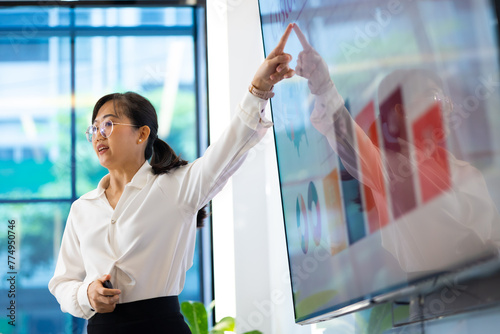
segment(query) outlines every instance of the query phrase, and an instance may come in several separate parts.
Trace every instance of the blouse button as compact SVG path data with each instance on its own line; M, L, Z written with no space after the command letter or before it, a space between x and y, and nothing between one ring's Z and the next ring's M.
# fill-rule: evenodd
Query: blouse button
M112 219L114 220L111 220L111 223L114 224L116 223L116 220Z

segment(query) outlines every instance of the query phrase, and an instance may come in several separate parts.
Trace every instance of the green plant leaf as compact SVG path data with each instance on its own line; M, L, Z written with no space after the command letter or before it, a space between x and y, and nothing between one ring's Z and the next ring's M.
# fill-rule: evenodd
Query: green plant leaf
M225 317L215 324L212 330L214 334L220 333L224 333L226 331L235 331L235 319L232 317Z
M262 332L257 330L252 330L254 331L249 331L242 334L263 334Z
M206 309L207 311L207 318L210 318L212 315L213 309L214 311L215 304L215 300L212 300L212 301Z
M212 301L209 305L207 309L209 311L207 312L212 312L215 306L215 300L212 300Z
M208 329L207 312L203 303L198 302L194 302L186 301L181 304L181 312L185 318L186 322L187 322L190 329L193 334L208 334Z

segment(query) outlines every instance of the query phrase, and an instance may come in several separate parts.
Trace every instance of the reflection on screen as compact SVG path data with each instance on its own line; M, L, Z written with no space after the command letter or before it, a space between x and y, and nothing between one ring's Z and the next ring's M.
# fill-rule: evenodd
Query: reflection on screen
M279 171L296 320L300 322L403 287L422 279L469 264L494 254L500 246L500 135L497 130L500 126L500 87L495 9L489 1L416 0L350 1L267 0L260 2L263 34L266 53L274 48L288 23L296 22L315 51L327 63L328 71L345 103L338 109L334 94L326 92L322 98L311 93L307 79L297 76L278 85L272 103ZM303 48L298 38L292 33L284 50L296 59ZM326 114L320 124L312 120L319 111Z

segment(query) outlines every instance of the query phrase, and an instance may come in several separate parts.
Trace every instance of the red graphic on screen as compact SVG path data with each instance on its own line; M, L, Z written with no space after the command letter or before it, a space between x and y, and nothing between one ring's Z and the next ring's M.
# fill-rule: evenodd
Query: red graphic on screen
M413 130L415 141L416 151L416 157L418 168L419 183L421 190L422 202L424 203L428 201L451 188L451 180L445 144L445 135L441 113L440 103L435 103L431 108L413 123Z
M406 125L406 116L403 104L401 89L399 86L380 106L380 112L382 135L385 152L385 163L389 178L389 191L391 200L393 216L396 219L415 208L416 206L415 190L413 180L413 167L410 160L409 147Z
M375 183L373 180L369 183L369 180L365 180L374 174L373 168L377 166L369 166L362 163L361 166L361 181L363 184L364 195L363 199L365 204L364 206L366 211L370 234L389 223L388 214L387 201L384 187L382 186L374 192L367 184ZM378 139L378 132L376 124L374 102L370 101L355 118L356 122L370 140L375 147L379 148ZM361 155L363 150L362 144L363 140L362 138L363 134L357 132L357 139ZM377 174L381 176L382 172L380 169Z

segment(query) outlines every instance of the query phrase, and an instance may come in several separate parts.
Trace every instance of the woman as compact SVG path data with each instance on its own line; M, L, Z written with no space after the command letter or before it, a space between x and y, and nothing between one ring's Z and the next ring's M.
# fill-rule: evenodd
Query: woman
M242 163L248 150L260 140L272 123L266 120L263 112L273 86L283 79L292 77L295 72L288 67L291 56L282 52L292 28L292 23L287 28L277 47L273 50L258 69L234 119L219 141L209 147L203 157L190 164L177 157L167 144L157 137L158 124L154 108L147 100L135 93L115 94L106 95L97 102L92 115L92 124L87 133L100 162L110 172L100 182L98 187L73 203L68 219L54 276L49 283L49 288L60 304L63 311L89 320L88 333L190 333L179 311L178 295L183 289L186 272L192 264L198 212L220 191L228 179ZM108 279L115 288L107 288L103 285Z

